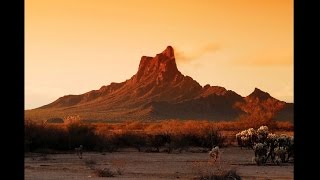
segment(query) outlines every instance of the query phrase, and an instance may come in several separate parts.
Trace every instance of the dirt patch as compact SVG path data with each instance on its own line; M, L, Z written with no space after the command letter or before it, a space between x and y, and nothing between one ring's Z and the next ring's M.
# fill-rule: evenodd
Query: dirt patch
M236 169L239 175L244 179L267 180L265 179L280 180L293 179L293 163L288 163L278 166L272 164L268 164L264 166L258 166L251 160L254 155L253 150L245 149L241 149L237 147L230 147L226 148L221 148L221 155L217 162L209 165L213 167L208 167L209 157L208 153L200 153L184 152L176 154L160 153L150 153L138 152L132 149L124 149L119 152L107 153L85 152L81 160L74 154L49 154L47 160L41 160L41 158L32 158L32 154L26 154L25 161L25 180L44 180L67 179L101 179L101 177L97 177L93 170L98 169L109 169L114 175L113 179L128 179L132 180L145 179L192 179L198 176L200 172L206 168L210 170L223 170Z

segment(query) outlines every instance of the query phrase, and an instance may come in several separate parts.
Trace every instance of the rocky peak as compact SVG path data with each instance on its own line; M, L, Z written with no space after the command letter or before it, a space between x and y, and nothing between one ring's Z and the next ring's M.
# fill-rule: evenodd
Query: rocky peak
M165 80L171 80L175 78L177 74L182 74L178 71L174 55L174 51L172 47L168 46L162 53L158 54L154 57L152 57L142 56L140 61L139 68L138 73L137 71L136 77L137 81L141 81L140 80L145 78L146 77L152 77L156 78L158 83L159 82Z
M169 58L174 58L174 51L172 47L173 46L167 46L167 48L161 53L164 55Z
M219 95L224 95L227 91L224 87L216 86L211 86L208 84L207 84L203 87L202 91L201 96L204 97L214 94Z
M263 100L265 100L269 98L272 98L269 93L263 91L257 88L255 88L253 92L248 96L246 97L251 98L257 98Z

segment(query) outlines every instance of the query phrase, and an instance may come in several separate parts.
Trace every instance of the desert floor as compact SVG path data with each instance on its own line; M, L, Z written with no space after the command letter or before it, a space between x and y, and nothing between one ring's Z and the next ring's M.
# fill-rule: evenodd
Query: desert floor
M258 166L251 160L254 155L253 150L245 149L241 149L238 147L229 147L225 148L221 148L221 155L217 162L212 163L207 153L201 153L196 150L186 152L169 154L164 152L160 153L153 153L139 152L134 149L122 149L117 152L110 153L84 152L82 159L79 159L76 154L49 154L45 156L39 154L25 153L25 180L45 180L68 179L103 179L108 177L99 177L93 172L97 169L109 168L115 176L110 179L128 179L132 180L149 179L194 179L207 171L216 173L220 173L223 170L235 169L243 179L280 180L293 179L293 175L294 167L293 163L286 163L279 166L269 163L263 166ZM121 174L117 173L118 170Z

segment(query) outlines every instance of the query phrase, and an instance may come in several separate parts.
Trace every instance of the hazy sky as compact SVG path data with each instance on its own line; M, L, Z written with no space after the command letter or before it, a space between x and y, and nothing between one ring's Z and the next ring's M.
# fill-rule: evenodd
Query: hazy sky
M25 0L25 109L35 108L50 103L60 97L69 94L81 94L91 90L97 89L112 82L122 82L129 78L137 72L141 55L154 56L162 51L169 45L174 47L178 69L185 75L189 75L203 86L207 84L221 86L247 97L257 87L268 92L275 98L289 102L293 102L293 0L125 0Z

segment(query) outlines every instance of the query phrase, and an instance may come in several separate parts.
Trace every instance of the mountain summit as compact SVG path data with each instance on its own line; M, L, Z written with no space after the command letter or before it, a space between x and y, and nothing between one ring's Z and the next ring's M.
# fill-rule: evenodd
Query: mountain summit
M263 91L257 88L255 88L253 92L248 96L246 97L248 98L252 98L250 99L255 98L257 98L263 100L265 100L269 98L272 98L269 93Z
M26 111L26 117L45 120L52 117L64 117L68 115L80 115L83 119L90 120L114 121L129 120L157 120L173 118L178 119L196 119L219 120L235 120L242 114L250 113L250 104L255 103L254 105L267 104L263 106L267 111L270 107L276 113L280 112L285 108L285 118L292 118L286 115L292 113L291 106L286 106L287 103L275 99L268 94L257 88L248 97L243 97L233 91L217 86L211 86L208 84L203 87L196 81L190 77L184 75L178 70L173 48L169 45L165 50L154 57L142 56L140 62L137 73L127 80L120 83L112 83L107 86L103 86L98 90L93 90L80 95L69 95L61 97L51 103L35 109Z
M161 84L163 82L167 82L180 77L183 75L178 71L175 59L174 54L173 48L169 45L162 53L158 54L154 57L152 57L142 56L141 60L140 61L139 68L135 78L135 82L138 82L152 78L156 78L155 80L157 84Z

